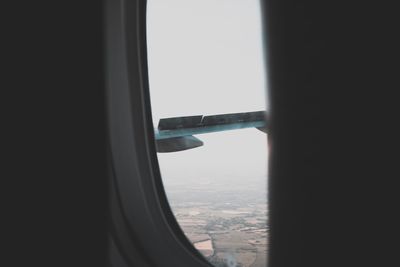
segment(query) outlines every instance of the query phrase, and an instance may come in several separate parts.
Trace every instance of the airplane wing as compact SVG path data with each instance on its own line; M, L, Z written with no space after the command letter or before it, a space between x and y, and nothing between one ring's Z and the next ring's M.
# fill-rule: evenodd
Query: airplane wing
M266 133L267 132L266 115L266 111L257 111L255 112L236 113L205 116L201 115L193 116L168 118L160 119L158 126L155 130L155 138L156 140L157 152L175 152L195 148L203 145L202 141L192 135L239 129L248 128L256 128Z

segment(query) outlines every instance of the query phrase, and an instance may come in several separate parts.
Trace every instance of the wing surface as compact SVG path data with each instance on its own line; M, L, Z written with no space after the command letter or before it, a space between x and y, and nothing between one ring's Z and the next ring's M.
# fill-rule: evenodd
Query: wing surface
M157 152L174 152L198 147L203 145L203 142L197 138L192 136L194 135L231 130L249 128L256 128L267 133L266 111L257 111L255 112L236 113L205 116L201 115L169 118L160 119L157 129L155 129L155 136L157 147Z

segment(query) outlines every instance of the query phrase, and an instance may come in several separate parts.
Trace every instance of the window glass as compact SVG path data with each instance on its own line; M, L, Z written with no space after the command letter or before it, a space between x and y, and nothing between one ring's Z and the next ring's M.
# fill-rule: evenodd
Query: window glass
M259 0L148 0L147 15L147 37L150 93L159 163L163 182L172 211L188 239L214 266L241 266L252 267L265 266L266 260L268 227L267 198L267 167L268 157L265 114L267 110L266 101L266 84Z

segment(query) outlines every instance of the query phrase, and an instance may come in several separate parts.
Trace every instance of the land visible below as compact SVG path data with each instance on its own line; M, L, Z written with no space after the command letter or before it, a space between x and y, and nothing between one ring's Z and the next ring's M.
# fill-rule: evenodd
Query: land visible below
M233 184L203 182L193 183L173 183L167 184L166 189L172 210L184 233L194 246L216 267L262 267L266 265L268 227L267 226L268 215L267 211L266 190L263 186L245 182Z

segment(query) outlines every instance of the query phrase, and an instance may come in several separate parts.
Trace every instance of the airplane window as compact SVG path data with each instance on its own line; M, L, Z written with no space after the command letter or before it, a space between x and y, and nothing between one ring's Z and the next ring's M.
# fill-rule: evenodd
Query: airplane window
M267 164L268 160L267 137L268 122L266 118L267 111L265 66L263 52L260 0L147 0L147 42L150 94L158 159L164 187L172 210L181 228L194 247L214 266L266 267L268 245L267 176Z

